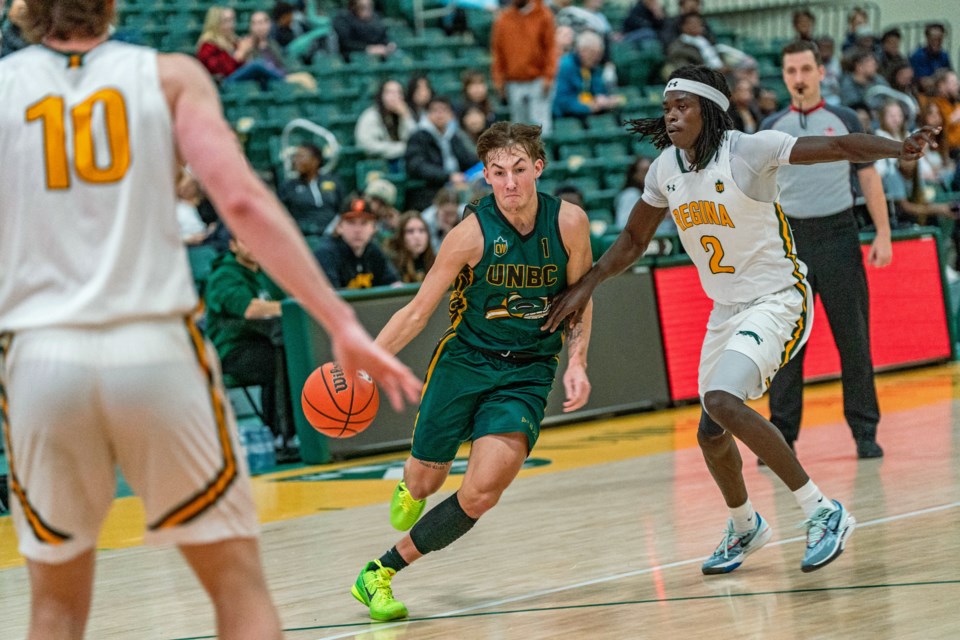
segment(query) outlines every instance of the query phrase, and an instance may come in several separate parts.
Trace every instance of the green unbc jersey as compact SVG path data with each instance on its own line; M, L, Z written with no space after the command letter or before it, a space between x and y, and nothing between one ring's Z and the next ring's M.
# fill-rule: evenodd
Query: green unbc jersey
M475 213L484 237L483 257L473 269L467 266L459 273L450 301L452 328L460 340L472 347L494 351L547 356L556 355L562 347L562 332L543 332L540 328L548 312L552 298L566 287L568 255L562 241L559 225L560 199L538 192L538 209L534 228L529 234L520 235L497 208L493 195L485 196L475 206Z

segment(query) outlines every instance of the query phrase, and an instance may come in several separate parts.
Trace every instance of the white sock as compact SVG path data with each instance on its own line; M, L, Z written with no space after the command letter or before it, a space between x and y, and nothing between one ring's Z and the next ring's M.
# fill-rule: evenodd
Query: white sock
M739 534L743 534L751 532L756 526L756 514L749 499L741 506L729 509L733 523L734 531Z
M826 498L814 482L810 480L804 486L793 492L797 501L807 518L810 518L816 511L822 507L833 507L832 501Z

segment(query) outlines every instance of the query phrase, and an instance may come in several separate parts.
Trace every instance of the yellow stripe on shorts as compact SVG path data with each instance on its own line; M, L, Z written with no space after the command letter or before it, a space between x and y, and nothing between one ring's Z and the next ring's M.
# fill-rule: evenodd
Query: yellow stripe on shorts
M218 436L223 453L222 466L213 479L201 490L172 509L166 514L149 526L150 530L164 529L184 524L199 516L214 505L226 492L238 474L236 453L228 429L223 397L219 392L210 364L207 359L204 340L198 329L191 319L187 318L186 323L198 361L206 379L210 398L217 425Z
M781 367L786 365L795 352L800 340L806 331L808 314L807 303L807 286L800 271L800 267L797 258L792 233L785 215L779 203L774 203L776 213L778 218L780 234L786 255L791 261L794 267L793 275L796 279L794 286L803 297L802 310L789 340L785 343L781 358Z
M51 526L37 512L30 502L26 491L19 481L16 471L15 457L10 436L10 432L13 428L9 420L8 402L3 380L6 353L12 340L12 334L7 333L0 337L0 419L5 427L4 432L4 437L8 467L9 485L10 492L16 496L25 517L37 539L42 542L53 545L58 545L73 538L71 535L60 531Z

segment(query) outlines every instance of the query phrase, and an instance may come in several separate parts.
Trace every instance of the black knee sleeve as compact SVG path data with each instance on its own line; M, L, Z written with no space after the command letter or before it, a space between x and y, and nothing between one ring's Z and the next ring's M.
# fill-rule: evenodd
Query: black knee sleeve
M721 435L724 433L724 429L715 421L709 416L705 410L702 410L698 429L701 434L710 437L716 437Z
M444 548L468 532L477 521L466 514L460 505L456 492L448 498L429 511L410 531L411 539L419 552L424 554Z

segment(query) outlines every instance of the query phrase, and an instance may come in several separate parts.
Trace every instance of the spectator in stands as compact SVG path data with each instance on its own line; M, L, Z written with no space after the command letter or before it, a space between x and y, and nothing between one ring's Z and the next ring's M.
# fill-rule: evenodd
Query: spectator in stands
M441 188L436 194L430 206L423 210L421 216L430 230L431 244L437 251L447 235L461 220L466 206L460 203L459 193L453 188Z
M692 12L681 15L679 23L680 35L666 47L666 59L662 69L662 75L665 80L673 71L681 67L691 65L702 65L725 73L729 71L718 50L705 35L705 22L699 13Z
M207 11L202 31L197 44L197 57L218 82L243 81L256 81L265 89L270 82L283 79L283 75L260 60L253 60L254 40L249 36L241 38L236 35L236 16L232 7L212 6Z
M924 104L934 104L940 112L943 124L943 142L950 157L956 160L960 155L960 82L956 73L948 68L940 68L930 78L930 93L924 100Z
M661 38L664 50L681 35L681 23L684 15L691 13L697 13L702 15L702 7L701 0L679 0L677 15L666 18L661 34ZM716 39L709 25L704 20L704 25L703 34L709 42L715 43Z
M889 68L885 77L891 88L895 90L910 96L919 102L917 87L914 77L914 72L912 67L908 61L902 61L893 65Z
M613 29L609 21L602 11L605 0L578 0L582 6L572 3L560 9L555 15L555 24L559 26L570 26L576 36L586 31L591 31L600 35L604 42L604 50L608 49ZM605 55L602 61L606 62L610 59Z
M372 105L364 110L357 119L354 134L356 144L371 158L382 158L388 161L392 172L399 171L409 138L416 129L416 123L411 109L405 100L401 84L395 80L387 80L381 85Z
M321 175L324 159L322 150L314 144L304 143L297 148L293 156L293 166L298 175L282 185L279 191L280 198L298 224L305 235L321 235L335 217L340 209L344 198L344 189L335 175Z
M483 73L474 69L468 69L461 74L462 86L462 94L459 102L456 106L456 114L458 118L462 118L466 111L472 107L479 110L483 115L485 123L483 129L493 124L496 120L496 112L489 95L489 88L486 78Z
M819 49L823 61L824 77L821 83L821 95L828 104L835 105L840 104L840 78L843 73L839 58L835 53L835 42L832 37L824 35L818 37L815 42Z
M652 163L650 158L638 155L631 163L627 169L624 184L621 190L614 198L615 224L618 228L624 228L632 210L643 192L646 176Z
M651 44L655 44L655 48L662 48L661 33L667 16L661 0L637 0L624 20L622 28L622 37L624 42L633 43L641 47Z
M181 238L186 246L194 246L203 244L216 227L215 223L207 223L201 218L199 207L203 198L201 189L198 182L189 171L180 168L176 186L177 200L177 219Z
M376 232L377 217L363 198L355 198L350 201L348 207L340 215L332 237L324 237L315 254L332 285L339 289L361 289L379 286L388 286L399 282L399 276L390 261L377 243L372 241Z
M207 314L206 334L213 343L219 355L223 373L230 376L243 386L260 386L262 403L265 418L278 444L278 457L293 457L297 451L285 451L286 445L294 443L294 434L280 327L281 302L286 296L261 268L256 259L243 242L233 238L230 242L230 251L215 259L204 292Z
M350 62L353 53L362 53L385 58L396 50L396 44L390 40L387 28L379 16L375 13L372 0L348 0L347 8L338 13L332 23L338 39L341 54L346 62Z
M840 94L841 104L849 107L868 104L867 93L871 88L878 86L889 86L886 80L878 74L878 64L877 59L873 51L864 49L854 49L847 55L849 62L849 71L840 77Z
M730 114L733 120L735 128L740 131L751 134L756 132L762 119L757 101L754 95L754 88L748 80L740 80L735 83L731 96Z
M503 10L494 22L491 37L491 73L494 89L508 102L511 122L541 124L543 136L549 135L552 128L552 110L553 88L557 67L557 58L552 54L555 50L555 23L553 13L539 0L512 0L511 5Z
M369 209L377 218L377 232L375 237L378 243L383 245L386 240L395 236L398 229L400 213L395 207L398 195L396 186L385 178L376 178L368 182L364 188L363 195Z
M881 37L880 44L880 52L878 60L880 73L889 81L893 68L909 62L906 56L902 53L901 49L902 33L899 28L894 27L885 31Z
M589 115L609 111L621 105L623 101L619 96L608 94L607 87L603 79L603 69L600 63L603 53L603 40L599 35L591 31L584 31L577 36L575 50L561 58L556 78L556 90L553 106L553 117L580 117L586 122Z
M295 38L304 33L304 27L302 23L295 21L295 9L293 5L287 2L280 0L273 7L271 13L273 23L271 31L271 36L282 49L288 46Z
M936 71L942 68L952 69L949 54L943 48L945 29L944 24L933 22L925 26L924 32L926 44L917 48L910 56L909 60L914 70L914 75L917 82L921 83L921 88L927 89L927 80L933 76Z
M779 110L779 101L776 92L768 88L761 87L757 97L757 105L763 119Z
M406 207L421 210L429 205L437 191L448 183L459 189L467 189L464 172L476 165L479 161L475 151L460 133L454 119L452 107L448 98L438 95L429 101L425 119L411 136L408 142L405 157L406 174L412 179L425 181L424 185L408 189L406 196Z
M27 15L27 7L26 0L12 0L6 17L0 30L0 59L31 44L24 37L23 29ZM0 3L0 9L2 9L2 3Z
M948 145L944 142L945 134L943 127L943 118L938 105L930 101L925 101L920 106L914 126L918 128L925 126L940 128L940 133L934 138L939 148L928 150L922 159L930 166L934 175L938 176L939 181L950 191L960 191L960 184L957 180L955 171L956 163L950 158ZM933 183L938 179L928 175L927 179Z
M466 110L462 112L458 120L459 127L462 132L470 142L475 149L479 137L489 126L488 120L481 108L475 105L470 105Z
M862 34L871 32L869 21L869 15L865 9L856 5L850 11L847 16L847 31L841 50L844 54L849 49L857 46L857 40Z
M576 35L572 27L563 25L558 25L555 30L555 56L558 60L564 55L574 50L575 39Z
M555 196L564 201L575 205L585 210L585 199L583 191L576 185L572 183L566 183L558 186L554 193Z
M814 34L816 19L813 13L807 9L801 9L794 12L792 16L792 25L795 32L795 39L801 40L814 41L815 37Z
M426 274L433 265L435 258L435 252L432 246L429 227L419 213L413 211L403 214L400 218L396 234L388 242L388 249L394 265L399 273L402 283L415 283L422 282Z
M308 72L302 71L287 73L287 65L282 48L272 36L272 22L268 13L264 11L256 11L250 17L249 36L253 42L252 52L248 59L250 61L259 61L282 76L286 81L297 84L311 90L316 90L317 86L316 79Z
M428 76L421 73L412 75L409 80L405 90L404 95L407 104L411 111L414 121L419 125L424 119L428 104L435 94L434 88Z
M653 160L643 156L637 156L628 167L623 188L615 197L614 202L615 217L614 222L615 226L620 229L625 227L634 206L640 198L644 190L645 180ZM655 238L648 248L647 253L662 255L669 253L673 246L671 238L678 235L676 225L672 217L668 215L661 221L655 232Z

